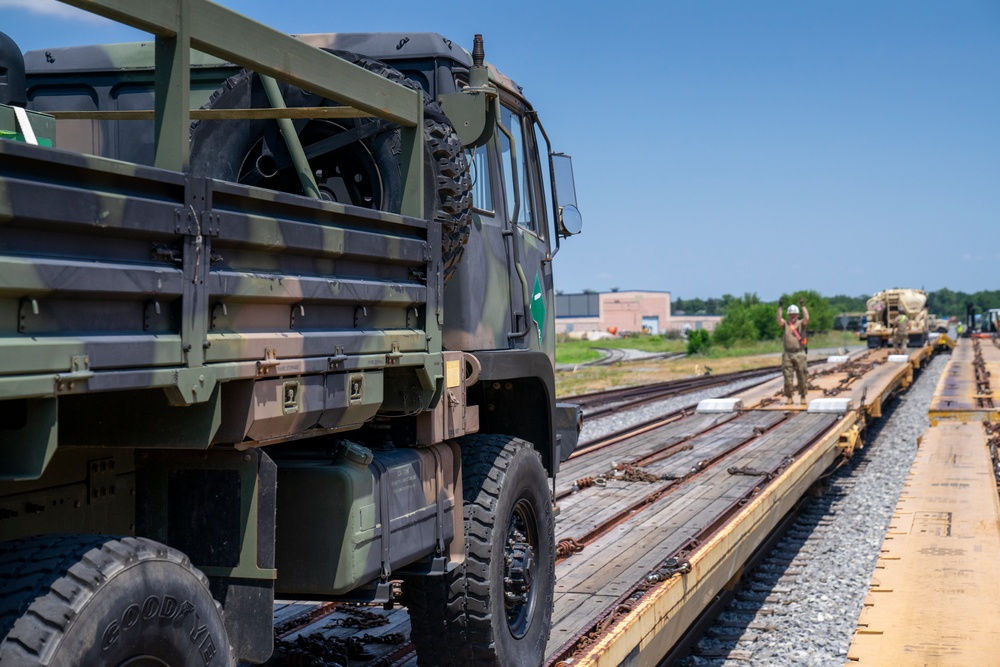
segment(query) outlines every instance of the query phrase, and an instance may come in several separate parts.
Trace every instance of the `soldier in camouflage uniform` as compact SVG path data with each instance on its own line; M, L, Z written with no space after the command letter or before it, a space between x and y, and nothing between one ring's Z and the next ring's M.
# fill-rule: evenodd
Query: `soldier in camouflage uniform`
M805 403L808 383L806 356L806 330L809 320L809 314L803 298L799 299L800 308L791 304L788 309L788 322L783 318L782 313L784 300L782 297L777 310L777 320L782 332L784 351L782 357L782 372L784 380L784 387L783 391L786 403L792 403L794 381L797 377L799 393L803 404ZM802 320L798 319L801 306Z
M893 346L895 354L900 354L905 353L907 344L907 316L900 312L896 320L896 324L892 339Z

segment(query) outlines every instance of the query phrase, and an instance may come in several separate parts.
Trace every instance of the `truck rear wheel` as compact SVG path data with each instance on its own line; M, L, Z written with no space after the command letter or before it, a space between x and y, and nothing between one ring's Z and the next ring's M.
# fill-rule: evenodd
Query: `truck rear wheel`
M462 448L466 562L444 577L412 578L405 583L410 608L411 634L420 665L461 666L469 665L526 666L541 665L549 636L554 587L554 521L546 474L538 453L524 440L498 435L474 435L459 439Z
M7 578L0 588L0 637L0 663L5 667L70 667L96 665L111 667L231 667L233 659L220 608L209 592L207 578L180 552L148 539L91 535L48 535L0 544L0 570Z
M293 120L323 199L345 204L397 213L401 208L403 186L400 168L401 147L399 126L377 118ZM237 121L201 121L193 125L191 137L191 169L194 174L297 194L303 189L273 119ZM436 101L426 100L424 112L424 217L441 221L443 271L445 283L455 273L472 227L472 184L468 163L459 137ZM258 75L245 69L227 80L204 107L210 109L234 109L269 107ZM334 55L414 90L420 87L385 63L349 52L333 51ZM279 87L287 107L314 107L338 105L320 96L280 82Z

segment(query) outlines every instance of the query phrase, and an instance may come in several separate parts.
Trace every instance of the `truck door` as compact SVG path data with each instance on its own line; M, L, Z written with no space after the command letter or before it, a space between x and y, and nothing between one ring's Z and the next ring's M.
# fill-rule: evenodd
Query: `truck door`
M553 288L547 217L552 209L548 160L539 160L539 146L543 145L541 131L523 105L507 100L501 105L499 130L497 137L500 149L500 166L503 177L507 224L504 233L506 239L511 281L510 306L512 329L508 334L510 347L540 350L554 357Z

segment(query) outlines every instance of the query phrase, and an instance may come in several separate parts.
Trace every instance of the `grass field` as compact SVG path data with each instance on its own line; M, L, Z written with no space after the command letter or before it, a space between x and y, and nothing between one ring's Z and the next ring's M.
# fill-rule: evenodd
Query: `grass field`
M683 352L686 348L686 342L682 340L667 340L657 336L644 336L640 337L593 341L575 340L569 340L557 343L556 350L556 363L562 365L584 363L599 360L603 355L596 350L600 348L635 349L647 352L664 353Z
M700 354L672 360L653 359L620 362L609 366L577 366L571 370L562 370L556 373L556 393L561 397L624 386L644 384L704 374L708 370L716 374L780 365L781 341L768 341L736 346L728 349L713 347L706 356ZM569 341L557 343L556 360L560 366L581 364L601 357L596 348L625 348L656 352L684 352L686 342L650 336L606 341ZM810 359L829 356L844 344L843 333L837 332L810 336L809 345L811 350L823 352L810 352ZM860 344L857 338L848 335L846 345L856 347Z

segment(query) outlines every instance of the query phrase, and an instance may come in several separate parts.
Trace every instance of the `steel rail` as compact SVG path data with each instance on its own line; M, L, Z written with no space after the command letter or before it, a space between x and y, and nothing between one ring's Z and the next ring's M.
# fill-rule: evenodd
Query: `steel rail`
M584 408L584 418L594 419L625 409L664 399L692 391L710 388L747 379L780 373L780 366L769 366L760 368L715 375L687 377L668 381L582 394L561 398L561 402L574 403ZM809 361L810 366L825 362L822 360Z
M630 405L653 401L665 397L697 389L706 388L754 377L779 372L780 366L773 366L716 375L686 377L672 380L601 391L560 398L561 402L573 403L587 409L586 416L592 418ZM613 404L609 409L600 409Z

